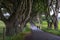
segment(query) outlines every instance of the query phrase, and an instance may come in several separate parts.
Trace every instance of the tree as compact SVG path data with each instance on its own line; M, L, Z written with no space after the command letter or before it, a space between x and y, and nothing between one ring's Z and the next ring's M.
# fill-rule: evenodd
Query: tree
M58 0L51 0L51 6L54 13L53 13L52 17L53 19L54 29L57 29L58 27L58 22L57 18L59 6L58 8Z
M48 14L46 14L46 16L48 24L48 28L50 28L51 30L52 26L52 22L54 25L54 29L57 29L58 25L58 21L57 18L59 6L58 5L58 0L49 0L48 7L48 12L47 10ZM53 15L50 15L50 11L53 10L54 14L53 12ZM50 21L51 19L51 23Z
M41 14L43 12L47 14L48 10L47 12L48 8L48 0L0 0L0 6L1 12L0 10L1 17L0 15L2 21L3 20L5 22L6 26L6 34L9 35L13 35L13 34L18 32L18 33L22 31L27 22L35 16L37 15L37 13ZM7 13L11 15L6 18L7 17L3 15ZM3 10L2 11L2 9L3 9Z
M0 14L2 15L0 16L2 21L3 20L5 23L6 24L6 35L13 35L14 33L22 31L23 28L25 25L26 24L30 17L30 14L31 14L31 9L32 9L32 0L3 0L3 1L1 0L0 5L1 6L0 9L3 8L3 10L1 10ZM3 15L5 12L3 13L3 10L7 12L10 14L9 18L7 19L5 18L5 16ZM5 9L5 10L4 10ZM19 28L19 29L18 28ZM18 30L17 30L18 29Z

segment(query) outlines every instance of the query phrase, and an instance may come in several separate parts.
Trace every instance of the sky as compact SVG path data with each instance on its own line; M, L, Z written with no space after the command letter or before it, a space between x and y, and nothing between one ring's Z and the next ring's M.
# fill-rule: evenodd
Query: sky
M51 10L50 13L50 15L53 15L53 10ZM60 17L60 13L58 13L58 17ZM59 11L60 11L60 10L59 9Z
M59 12L58 17L60 17L60 13Z

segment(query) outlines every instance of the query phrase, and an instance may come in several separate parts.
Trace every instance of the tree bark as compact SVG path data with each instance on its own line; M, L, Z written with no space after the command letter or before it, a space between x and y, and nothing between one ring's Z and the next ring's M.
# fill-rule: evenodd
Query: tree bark
M53 19L54 29L57 29L58 27L58 22L56 14L55 16L54 14Z
M7 37L9 34L10 36L14 34L15 34L15 30L14 25L12 22L11 20L11 22L7 21L6 21L5 25L6 23L6 33Z
M57 7L53 7L53 13L54 11L53 19L54 29L58 29L58 22L57 18L59 9L57 8L59 8L58 1L59 0L56 0L55 6ZM54 2L53 1L53 3L54 3Z
M52 29L52 22L48 22L48 28L51 29Z

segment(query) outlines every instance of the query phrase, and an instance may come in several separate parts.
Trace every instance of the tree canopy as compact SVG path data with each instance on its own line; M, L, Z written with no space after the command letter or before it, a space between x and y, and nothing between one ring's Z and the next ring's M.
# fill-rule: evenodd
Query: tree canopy
M43 11L44 13L48 12L48 1L50 0L0 0L0 13L1 21L2 19L5 23L7 27L6 27L8 31L7 31L9 35L10 32L9 31L13 32L14 31L10 31L14 29L15 31L16 27L20 27L20 29L24 29L23 28L29 20L30 19L34 17L34 15L35 17L38 12L41 14ZM4 15L6 14L11 16L6 16L8 17L7 19ZM19 25L21 26L18 26Z

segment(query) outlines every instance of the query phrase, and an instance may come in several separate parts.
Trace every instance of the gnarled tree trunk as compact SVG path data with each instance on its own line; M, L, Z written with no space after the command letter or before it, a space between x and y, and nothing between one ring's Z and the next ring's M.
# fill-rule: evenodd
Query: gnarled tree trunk
M12 21L11 22L7 21L5 22L6 28L6 35L11 35L15 34L15 30L14 25Z

